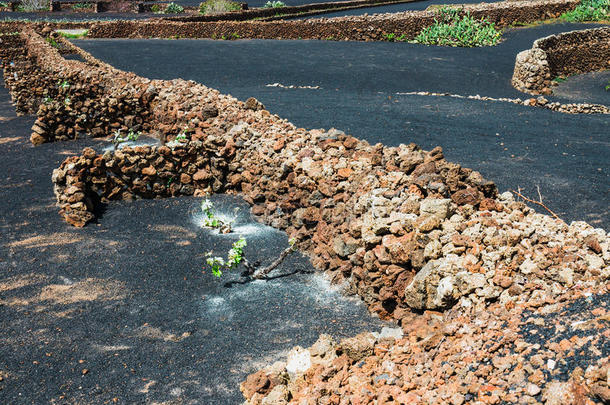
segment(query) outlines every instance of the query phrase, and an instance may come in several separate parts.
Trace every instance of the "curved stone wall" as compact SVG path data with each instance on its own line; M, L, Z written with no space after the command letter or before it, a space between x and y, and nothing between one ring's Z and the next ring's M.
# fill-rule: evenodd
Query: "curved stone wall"
M432 24L437 16L433 10L383 14L367 16L356 16L296 21L245 21L241 22L227 21L201 23L195 22L155 21L114 21L95 23L91 25L88 36L94 38L208 38L219 39L223 38L300 39L375 41L386 40L385 35L392 33L397 36L404 35L404 39L413 39L423 28ZM532 22L557 17L579 4L580 0L548 0L544 1L528 1L469 4L459 5L474 18L484 18L500 27L505 27L517 22L522 23Z
M552 80L556 77L610 69L610 27L602 27L593 29L563 33L542 38L535 41L532 48L521 52L517 55L512 82L513 86L519 90L531 94L550 94L552 90Z

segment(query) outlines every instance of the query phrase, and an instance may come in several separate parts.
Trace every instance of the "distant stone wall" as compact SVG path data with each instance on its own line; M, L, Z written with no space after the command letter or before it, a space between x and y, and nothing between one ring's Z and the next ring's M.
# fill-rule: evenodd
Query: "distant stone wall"
M401 13L384 14L369 16L356 16L294 21L245 21L241 22L227 21L201 23L197 22L153 21L111 21L92 24L88 35L93 38L207 38L220 39L249 38L272 39L303 39L373 41L385 40L386 34L404 35L404 39L413 39L423 28L432 24L436 16L434 11L414 11ZM484 18L502 28L516 22L525 23L556 17L576 6L580 0L548 0L542 1L503 2L487 4L465 5L464 10L469 12L473 18Z
M550 94L552 90L552 79L559 76L566 76L594 71L610 69L610 27L603 27L594 29L564 33L550 36L536 40L531 49L520 52L517 56L512 81L513 86L519 90L531 94Z

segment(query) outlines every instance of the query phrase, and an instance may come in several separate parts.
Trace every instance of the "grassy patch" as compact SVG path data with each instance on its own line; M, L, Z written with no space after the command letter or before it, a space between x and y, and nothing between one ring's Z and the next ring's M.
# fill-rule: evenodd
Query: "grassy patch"
M91 4L87 3L76 3L71 6L72 10L80 10L87 9L91 8Z
M237 2L229 0L207 0L200 4L199 10L200 14L206 15L226 13L226 12L237 11L241 10L241 4Z
M573 10L562 14L560 18L565 21L572 22L601 21L610 19L610 0L584 0Z
M444 7L438 10L434 24L422 30L415 39L415 42L423 44L434 45L467 47L490 46L495 45L501 40L501 31L497 30L494 24L487 21L486 19L476 20L467 13L463 16L460 16L462 10L448 7Z
M81 33L68 33L59 31L59 34L63 37L69 39L77 39L82 38L87 36L88 32L88 30L85 30Z

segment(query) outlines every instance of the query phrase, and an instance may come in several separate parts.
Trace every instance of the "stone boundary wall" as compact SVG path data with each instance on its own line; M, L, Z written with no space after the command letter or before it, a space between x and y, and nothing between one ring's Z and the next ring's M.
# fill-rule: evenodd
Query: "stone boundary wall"
M570 226L536 213L513 200L510 194L497 197L496 186L474 171L446 161L440 148L425 152L413 144L394 147L371 145L335 130L303 130L268 112L253 98L244 103L194 82L150 80L112 68L80 50L84 62L63 61L58 51L37 34L29 30L18 37L29 54L48 64L50 72L84 80L77 86L86 87L91 76L108 80L98 82L93 103L102 106L97 100L113 100L127 88L138 89L148 95L146 124L160 133L159 138L171 139L186 126L190 139L183 143L172 141L162 146L127 147L102 154L86 148L81 156L67 158L51 176L61 215L72 225L83 226L94 219L99 206L110 201L222 192L241 194L261 220L299 240L299 248L310 256L315 268L330 272L335 283L347 279L351 291L360 295L372 311L384 318L402 320L413 310L443 310L464 299L479 307L489 300L511 301L511 287L516 273L521 286L534 285L537 277L551 278L555 284L553 295L560 293L575 283L608 274L608 239L604 230L586 231L595 235L590 249L566 235L584 225ZM56 116L40 115L42 125ZM54 79L39 85L55 86Z
M3 59L5 85L8 87L17 111L22 114L37 114L37 119L32 129L31 140L35 145L56 140L71 139L81 136L107 136L115 130L148 130L150 109L148 103L151 97L148 80L141 79L132 74L119 71L108 65L95 60L84 51L78 50L69 42L58 36L50 37L55 46L31 30L25 30L13 40L15 46L28 52L14 53ZM80 53L86 62L64 59L60 53Z
M168 17L164 20L179 22L205 22L228 21L244 21L256 18L264 19L273 18L278 14L285 16L300 16L317 13L323 11L331 11L346 10L366 7L395 4L416 2L422 0L356 0L354 1L345 1L307 4L298 6L288 6L277 8L259 8L211 15L207 15Z
M531 49L520 52L516 58L512 84L518 90L531 94L550 94L552 90L552 80L556 77L610 69L610 27L604 27L587 30L574 31L546 37L536 40Z
M404 35L406 39L413 39L423 28L432 24L435 17L435 11L415 11L411 12L383 14L370 16L356 16L296 21L254 21L236 22L228 21L203 23L191 22L149 21L116 21L93 23L87 36L94 38L211 38L215 39L226 38L297 39L323 39L364 41L385 40L384 35L393 33L399 36ZM526 1L471 5L465 5L464 10L469 11L474 18L486 18L501 28L517 22L524 23L557 17L575 7L581 0L549 0L547 1Z
M550 277L556 280L555 292L559 293L579 281L607 273L607 236L601 229L593 232L602 247L591 253L564 236L576 229L543 215L536 214L507 195L497 198L495 186L476 172L445 160L440 147L426 152L412 144L393 147L369 144L337 131L303 130L268 112L253 99L244 103L199 84L182 80L147 82L157 90L149 103L152 113L149 118L169 139L174 130L188 123L190 139L183 143L172 141L162 146L142 146L101 153L86 148L81 155L66 159L52 176L61 215L72 225L81 226L94 219L99 206L110 201L201 194L212 192L238 193L252 205L252 212L265 222L299 240L299 248L310 256L315 268L329 272L335 282L347 280L351 291L360 295L370 308L384 318L403 320L413 310L443 310L464 299L474 305L484 305L487 300L511 301L509 275L519 274L519 284L534 286L537 277ZM30 33L30 45L39 46L43 40ZM532 231L535 235L536 255L531 252ZM219 112L216 116L205 118L211 108ZM48 53L57 52L51 47L45 47ZM130 76L136 82L147 79Z

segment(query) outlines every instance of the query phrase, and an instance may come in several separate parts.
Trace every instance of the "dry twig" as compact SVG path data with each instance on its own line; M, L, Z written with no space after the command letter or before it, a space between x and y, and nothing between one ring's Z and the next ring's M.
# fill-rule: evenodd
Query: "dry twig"
M524 201L535 204L540 206L550 213L555 219L561 220L561 218L543 203L541 194L539 186L537 186L537 190L539 197L539 201L534 200L529 198L525 196L521 193L521 189L519 186L518 191L512 190L510 191L513 193L524 200Z

